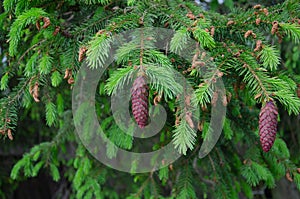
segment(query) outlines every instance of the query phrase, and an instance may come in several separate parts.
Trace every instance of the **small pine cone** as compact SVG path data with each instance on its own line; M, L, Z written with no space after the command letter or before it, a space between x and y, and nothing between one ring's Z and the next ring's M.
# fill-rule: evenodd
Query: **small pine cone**
M259 130L260 140L262 148L265 152L268 152L271 148L272 147L276 137L277 127L277 118L278 112L276 107L273 102L274 101L269 101L261 110L259 116Z
M134 82L131 90L132 110L133 115L137 123L140 128L144 128L147 124L148 118L148 87L144 76L140 76L136 78Z

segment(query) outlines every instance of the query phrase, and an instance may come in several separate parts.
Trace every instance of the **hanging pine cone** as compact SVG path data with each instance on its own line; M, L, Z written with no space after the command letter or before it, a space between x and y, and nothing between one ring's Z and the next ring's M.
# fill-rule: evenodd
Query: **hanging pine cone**
M277 127L277 118L278 112L276 107L273 102L274 101L269 101L261 110L259 116L259 128L260 140L262 148L265 152L268 152L271 148L272 147L276 137Z
M136 78L134 82L131 90L132 110L133 115L136 121L140 128L144 128L146 126L148 119L148 87L144 76L140 76Z

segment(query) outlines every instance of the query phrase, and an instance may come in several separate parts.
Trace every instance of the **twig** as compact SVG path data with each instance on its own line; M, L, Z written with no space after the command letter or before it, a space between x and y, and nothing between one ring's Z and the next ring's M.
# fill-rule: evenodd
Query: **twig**
M28 52L32 50L32 49L46 41L46 39L44 39L42 40L37 43L33 45L24 52L21 56L18 61L18 64L20 64L20 62L24 57L27 53L30 53Z
M197 162L198 158L196 157L195 159L194 157L193 164L192 163L194 170L199 176L201 181L203 181L203 182L212 186L215 186L215 182L211 180L206 179L202 177L203 175L197 166Z

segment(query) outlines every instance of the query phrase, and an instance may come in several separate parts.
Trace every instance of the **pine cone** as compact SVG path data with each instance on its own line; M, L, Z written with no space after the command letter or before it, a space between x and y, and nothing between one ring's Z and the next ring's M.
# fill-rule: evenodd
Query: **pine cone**
M277 127L277 118L278 112L276 107L273 102L274 101L269 101L261 110L260 114L259 115L259 128L260 140L262 148L265 152L268 152L271 148L272 147L276 137Z
M133 115L136 121L140 128L144 128L146 126L148 119L148 87L145 80L145 77L141 76L140 76L136 78L134 82L131 90L132 110Z

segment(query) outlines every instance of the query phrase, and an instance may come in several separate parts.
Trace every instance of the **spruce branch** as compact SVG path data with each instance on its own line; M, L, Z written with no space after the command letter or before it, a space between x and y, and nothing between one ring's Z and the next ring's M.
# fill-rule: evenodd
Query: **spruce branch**
M4 98L3 97L0 101L0 127L1 130L6 131L9 129L14 129L14 128L17 123L17 115L18 103L24 91L28 85L30 81L30 77L22 80L17 87L15 87L8 97Z
M189 38L189 34L186 28L182 28L182 29L176 31L173 37L172 38L170 45L170 50L171 52L179 54L184 49L187 44Z
M47 13L40 8L31 8L31 9L25 12L21 15L17 17L17 18L12 25L9 34L9 52L10 56L15 56L17 53L18 44L19 44L21 37L22 33L21 30L30 24L31 24L35 23L37 19L41 16L47 16Z
M109 20L110 19L115 16L116 16L117 13L116 12L112 13L107 13L104 8L100 7L95 11L95 12L91 18L87 20L80 24L80 26L77 26L73 32L72 30L72 34L74 37L78 37L82 35L87 35L85 34L91 33L93 34L103 28L104 28L105 21Z
M207 48L211 49L215 47L215 42L212 36L206 31L201 27L198 27L198 26L192 31L195 38L200 44L203 49L206 48Z
M165 100L172 99L183 91L183 87L176 81L174 71L173 73L172 69L164 68L158 66L154 64L150 65L145 66L146 70L145 71L147 77L149 78L151 87L153 90L157 91L160 96L164 93Z
M211 102L213 98L213 93L216 92L215 87L216 82L217 84L218 79L222 77L223 73L219 71L219 67L217 68L211 67L213 68L207 68L207 71L205 71L203 79L204 79L204 82L200 83L195 91L195 94L193 98L192 99L193 104L199 104L204 107L207 107L208 104L211 103ZM198 68L199 71L204 70L206 69L201 68ZM220 67L222 65L221 63Z
M197 198L194 189L192 182L192 171L191 167L187 164L186 164L180 173L177 182L177 194L176 198L182 199L189 198L193 199Z
M293 112L293 114L298 115L300 112L300 100L295 94L295 93L290 90L277 90L279 91L275 91L274 94L273 98L277 99L284 107L287 111L290 116ZM285 89L287 89L286 87Z
M194 123L194 119L198 119L196 114L195 116L195 111L196 107L193 106L191 102L192 96L191 95L186 93L185 89L183 93L178 95L176 100L179 106L177 109L176 114L175 128L173 131L173 143L176 149L181 153L185 155L188 149L193 150L196 140L196 130Z
M280 58L279 51L272 46L264 46L262 50L260 51L259 55L261 62L262 60L262 65L266 68L271 70L272 71L276 70L278 65L280 62Z
M196 141L196 131L192 128L190 126L184 118L183 117L178 126L177 126L173 132L173 142L174 146L181 154L186 155L186 153L188 149L192 150Z
M291 38L292 41L296 44L298 44L300 41L300 26L295 24L285 23L279 23L279 25L283 30L288 37Z
M268 76L261 71L259 71L259 68L257 63L255 59L250 55L243 53L240 57L236 58L244 65L241 67L237 67L236 69L239 73L239 74L244 76L243 80L245 81L250 91L254 98L258 100L260 102L263 100L269 101L270 95L270 94L267 89L265 83L264 85L264 80L268 78Z
M90 68L94 69L95 68L100 67L104 67L105 62L109 56L109 53L111 48L112 38L108 36L104 33L103 33L95 36L89 43L89 45L87 53L87 60Z
M139 49L138 51L139 46L135 41L131 41L131 42L126 43L119 47L116 51L115 59L116 59L117 64L120 64L125 65L129 63L131 61L133 65L137 65L139 60L137 59L139 51Z
M105 84L105 89L109 95L116 94L116 93L118 90L123 88L125 84L128 84L130 79L131 79L134 71L133 67L129 66L130 67L123 68L119 68L111 75L107 81L106 86Z
M28 53L36 47L39 46L46 41L48 40L44 39L42 40L37 43L33 45L29 48L22 54L18 60L18 64L20 64L20 63Z

